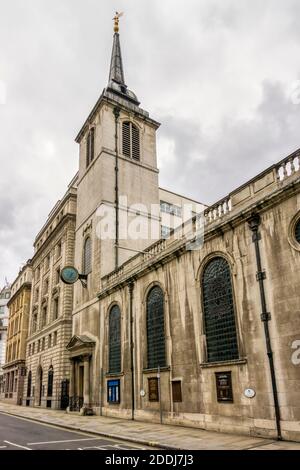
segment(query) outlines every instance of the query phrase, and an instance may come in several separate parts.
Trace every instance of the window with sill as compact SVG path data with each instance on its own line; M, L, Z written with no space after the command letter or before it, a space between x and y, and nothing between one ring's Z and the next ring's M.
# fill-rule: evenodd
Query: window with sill
M93 160L94 158L94 147L95 133L95 129L93 126L89 131L86 138L86 167L88 167Z
M230 268L228 263L223 257L216 257L209 262L203 272L202 281L203 310L207 352L207 362L222 362L234 360L239 358L236 326L232 285Z
M164 309L164 295L162 289L158 286L154 286L150 291L147 297L146 317L147 335L147 351L148 369L152 369L166 366L165 347Z
M116 305L112 307L109 316L109 373L121 373L121 315L119 307Z
M295 236L296 240L300 245L300 219L299 219L296 224L295 229Z
M53 321L57 319L59 315L59 298L57 297L53 299Z
M83 254L83 274L87 274L91 273L92 269L92 247L91 238L89 237L87 237L84 243Z

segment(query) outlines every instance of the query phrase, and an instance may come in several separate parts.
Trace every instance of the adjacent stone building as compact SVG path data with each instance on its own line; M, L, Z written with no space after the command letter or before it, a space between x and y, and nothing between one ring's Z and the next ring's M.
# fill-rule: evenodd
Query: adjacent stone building
M3 390L3 370L2 368L5 363L6 357L6 349L7 331L9 312L7 305L10 298L11 294L10 286L8 284L3 288L1 289L0 294L0 394Z
M26 265L22 267L17 277L11 286L11 297L7 305L9 309L9 316L6 349L6 362L3 367L4 375L4 387L0 398L15 404L22 405L23 389L26 371L25 365L26 347L30 310L32 272L31 264L31 260L29 260Z
M26 382L23 395L23 404L27 406L36 406L58 408L66 408L68 404L69 370L69 356L66 346L71 338L72 323L73 287L63 284L60 279L60 271L63 266L74 264L75 223L76 215L76 176L70 184L64 197L55 205L43 227L35 239L34 248L34 255L32 259L32 268L33 274L29 329L26 354Z
M300 440L298 392L300 385L300 278L298 274L300 258L300 191L299 150L235 190L213 206L205 208L201 216L192 214L182 227L178 223L168 238L162 211L179 216L180 197L159 189L156 155L156 132L159 126L140 105L136 96L125 84L118 29L116 28L108 83L77 137L80 148L76 232L75 268L87 276L87 285L77 282L74 287L73 336L67 347L70 354L70 409L118 417L187 425L207 429ZM154 236L131 237L123 235L136 218L142 226L154 228ZM110 210L114 217L110 236L104 237L100 222ZM161 207L161 211L153 212L152 205ZM119 198L125 196L128 203L127 207ZM124 224L124 212L128 217Z

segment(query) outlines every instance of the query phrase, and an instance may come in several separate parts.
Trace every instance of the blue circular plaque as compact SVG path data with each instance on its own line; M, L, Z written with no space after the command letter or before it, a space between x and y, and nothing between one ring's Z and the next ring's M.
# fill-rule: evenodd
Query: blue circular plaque
M74 284L79 279L79 275L78 271L75 267L71 266L65 266L61 271L61 272L60 276L62 281L66 284Z

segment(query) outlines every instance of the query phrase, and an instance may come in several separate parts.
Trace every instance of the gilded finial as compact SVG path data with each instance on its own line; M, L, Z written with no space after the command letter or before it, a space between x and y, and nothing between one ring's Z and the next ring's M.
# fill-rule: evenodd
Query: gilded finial
M113 17L114 23L114 32L117 33L119 32L119 19L122 15L123 17L123 12L116 12L116 14L114 18Z

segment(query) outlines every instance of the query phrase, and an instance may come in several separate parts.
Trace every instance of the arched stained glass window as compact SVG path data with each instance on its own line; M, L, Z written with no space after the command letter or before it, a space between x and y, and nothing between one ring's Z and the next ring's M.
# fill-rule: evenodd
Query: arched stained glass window
M205 328L207 351L207 358L208 362L217 362L237 359L239 357L234 309L231 276L230 268L226 260L221 257L216 257L208 263L204 271L202 281L203 303Z
M53 367L50 367L48 373L48 380L47 395L48 397L52 397L53 393L53 378L54 374Z
M116 305L112 307L109 316L109 373L117 373L121 372L121 315L119 307Z
M32 373L30 370L28 374L27 385L27 397L30 397L31 395L31 391L32 377Z
M149 369L166 366L165 343L164 313L164 295L162 289L156 285L150 291L147 298L147 349L148 367Z
M300 218L296 224L295 229L295 236L296 240L300 245Z
M83 257L83 273L85 274L89 274L92 270L92 249L91 238L89 237L87 238L86 239L84 244Z

